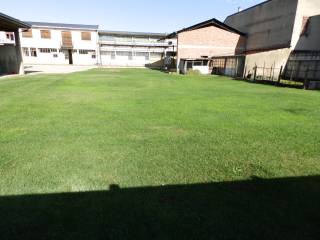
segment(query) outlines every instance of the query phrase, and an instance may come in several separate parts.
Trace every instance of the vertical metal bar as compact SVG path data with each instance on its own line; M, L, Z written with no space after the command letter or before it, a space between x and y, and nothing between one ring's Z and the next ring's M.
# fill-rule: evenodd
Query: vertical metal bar
M281 66L278 78L278 80L277 84L280 85L281 81L282 72L283 70L283 66Z
M257 70L257 65L255 65L254 70L254 77L253 81L256 82Z
M307 90L309 89L309 82L308 78L309 72L309 68L308 66L305 74L304 87L304 89Z

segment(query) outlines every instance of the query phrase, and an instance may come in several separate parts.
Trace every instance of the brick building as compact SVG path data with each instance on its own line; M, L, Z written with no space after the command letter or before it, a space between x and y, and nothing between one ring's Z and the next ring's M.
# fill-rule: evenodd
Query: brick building
M209 58L220 56L240 56L245 50L246 39L245 34L215 19L209 20L170 34L167 38L177 38L177 71L184 73L191 69L199 70L204 73L209 72L210 64ZM228 66L223 66L221 67L225 68Z
M197 69L204 73L214 73L238 77L247 76L257 76L262 79L276 81L280 76L286 79L301 81L314 81L313 86L320 85L320 0L269 0L231 15L227 17L224 23L214 19L183 29L168 36L176 36L178 40L177 65L177 70L184 73L190 69Z

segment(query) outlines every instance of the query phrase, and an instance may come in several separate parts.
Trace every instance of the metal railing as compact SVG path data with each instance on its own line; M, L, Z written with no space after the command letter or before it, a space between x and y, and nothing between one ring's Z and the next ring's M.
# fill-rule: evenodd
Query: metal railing
M268 67L264 66L262 67L256 65L253 69L249 69L249 70L245 68L244 75L244 79L246 79L255 82L267 82L271 83L275 85L293 85L303 87L308 90L310 82L320 82L320 69L313 69L308 67L302 68L288 67L288 65L285 67L281 66L280 68L272 67L274 66Z

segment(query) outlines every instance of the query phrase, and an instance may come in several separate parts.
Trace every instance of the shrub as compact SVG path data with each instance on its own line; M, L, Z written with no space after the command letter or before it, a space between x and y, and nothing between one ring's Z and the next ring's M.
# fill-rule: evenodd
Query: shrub
M187 73L187 75L201 75L201 72L198 70L188 70Z

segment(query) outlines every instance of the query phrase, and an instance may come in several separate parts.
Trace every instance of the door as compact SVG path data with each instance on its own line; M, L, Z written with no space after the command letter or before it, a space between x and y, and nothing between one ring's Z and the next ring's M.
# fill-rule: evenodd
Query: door
M73 53L72 55L73 52L70 48L68 51L69 60L69 64L72 65L73 65Z

